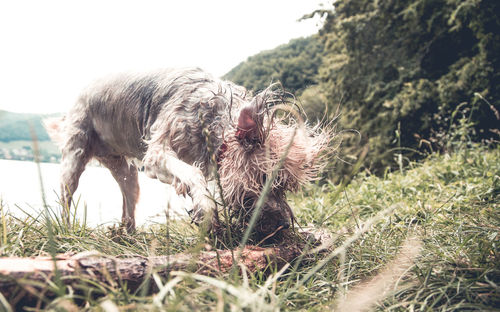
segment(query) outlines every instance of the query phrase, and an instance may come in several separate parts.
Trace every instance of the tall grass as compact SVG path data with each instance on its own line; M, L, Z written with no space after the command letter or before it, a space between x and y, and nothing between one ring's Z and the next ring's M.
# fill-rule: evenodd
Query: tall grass
M404 169L378 177L362 172L347 183L308 186L302 193L289 198L300 225L321 229L331 234L331 239L322 251L306 251L300 261L278 270L271 268L266 272L250 272L242 267L243 275L225 274L211 277L185 272L173 272L168 280L152 272L149 280L134 291L122 282L96 282L82 277L81 281L58 292L53 284L45 287L52 292L43 293L31 306L46 310L127 311L139 310L168 311L243 310L252 311L303 310L317 311L349 309L350 294L363 294L363 285L377 285L373 277L388 276L391 282L373 296L366 309L390 311L458 311L464 310L493 311L500 306L500 152L500 147L456 142L451 153L433 154L421 163L412 162ZM170 220L165 224L139 228L137 232L129 235L117 226L91 229L75 217L72 228L66 228L57 207L47 207L47 218L37 215L11 216L2 204L2 215L0 255L25 257L58 253L75 253L87 251L110 256L137 255L148 256L204 249L208 241L200 240L196 228L186 220ZM415 236L420 242L419 249L405 265L393 270L403 250L402 245ZM0 310L21 309L27 302L13 294L7 298L0 296ZM53 230L52 238L47 237L50 226Z

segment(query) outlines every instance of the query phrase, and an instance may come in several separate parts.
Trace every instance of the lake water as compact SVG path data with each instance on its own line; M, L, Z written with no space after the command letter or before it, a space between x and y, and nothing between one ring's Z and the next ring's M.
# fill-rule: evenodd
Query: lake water
M81 177L78 189L74 196L75 201L79 200L77 215L82 218L85 204L87 208L87 224L94 226L105 224L109 225L120 222L122 210L122 197L119 187L107 169L88 165ZM7 160L0 159L0 198L3 204L11 214L22 217L24 214L22 210L35 214L43 210L41 185L36 165L34 162ZM170 202L170 216L177 217L187 217L186 211L191 205L191 199L177 196L174 189L170 186L146 177L143 173L139 173L140 196L136 211L136 218L137 226L157 222L165 222L165 211ZM60 164L41 163L41 172L47 205L58 209Z

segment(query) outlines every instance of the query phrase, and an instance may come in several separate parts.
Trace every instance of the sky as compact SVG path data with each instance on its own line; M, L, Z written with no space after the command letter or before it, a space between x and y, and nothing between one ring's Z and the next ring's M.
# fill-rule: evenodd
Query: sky
M198 66L217 76L222 76L248 57L261 51L271 49L292 39L316 33L322 23L320 19L297 22L300 17L321 7L321 0L160 0L15 0L0 0L0 110L28 113L53 113L67 111L73 104L81 90L93 80L112 73L127 71L137 71L168 67Z

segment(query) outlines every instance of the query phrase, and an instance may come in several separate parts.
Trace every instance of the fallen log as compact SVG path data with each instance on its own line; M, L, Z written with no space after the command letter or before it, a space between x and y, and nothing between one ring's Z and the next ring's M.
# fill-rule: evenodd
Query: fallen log
M5 258L0 258L0 300L6 299L12 307L35 306L39 308L58 290L54 286L68 285L78 292L84 292L88 289L95 288L96 283L109 285L113 287L125 287L130 291L136 291L142 284L141 293L145 288L147 293L158 290L150 277L153 272L166 279L172 271L181 271L209 275L224 274L235 268L241 273L241 266L245 266L245 271L251 273L260 271L269 272L280 269L300 256L305 254L321 252L330 246L331 236L326 232L315 230L311 232L301 232L302 240L298 240L292 236L286 237L279 245L266 248L248 245L244 249L203 251L188 253L181 253L163 256L154 256L148 257L138 256L114 257L92 252L85 252L77 254L62 254L55 257ZM100 296L93 290L91 296ZM89 288L85 285L95 285Z
M73 284L83 279L97 281L111 284L126 282L129 289L137 288L153 272L163 277L167 277L171 271L184 271L212 275L229 272L233 267L233 261L237 256L239 250L235 250L225 250L203 251L196 254L180 253L167 256L160 256L148 257L136 256L123 258L111 257L95 253L85 252L73 255L62 254L57 256L55 260L49 257L13 258L0 258L0 292L7 298L12 298L13 292L19 293L21 287L26 294L36 295L40 293L40 286L47 285L55 280L57 266L57 275L60 281L65 284ZM240 265L244 265L249 272L264 271L271 267L280 268L295 259L301 252L301 245L285 245L267 248L252 246L245 247L236 263Z

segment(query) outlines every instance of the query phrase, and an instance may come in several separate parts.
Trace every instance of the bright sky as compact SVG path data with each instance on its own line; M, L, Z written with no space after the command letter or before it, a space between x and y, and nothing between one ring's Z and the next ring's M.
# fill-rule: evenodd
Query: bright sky
M14 0L0 2L0 109L18 112L50 113L67 111L73 104L80 91L93 80L110 73L132 70L143 70L165 67L198 66L220 77L248 57L263 50L271 49L290 40L317 32L320 22L316 20L297 22L300 17L320 7L320 0L157 0L134 1L124 0Z

